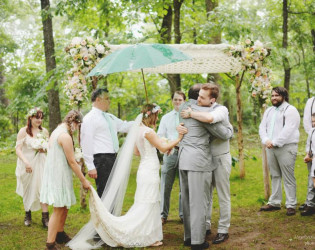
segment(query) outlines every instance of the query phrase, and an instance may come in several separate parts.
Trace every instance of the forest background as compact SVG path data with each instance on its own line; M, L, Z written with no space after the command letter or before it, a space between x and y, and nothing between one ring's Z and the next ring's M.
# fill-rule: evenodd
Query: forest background
M31 244L28 249L38 249L39 244L44 246L46 231L33 226L33 235L29 236L29 231L22 229L22 201L14 192L16 182L14 172L16 158L14 150L17 131L26 124L25 116L32 107L39 106L44 110L45 117L43 126L52 131L70 109L76 108L69 105L69 100L65 93L65 86L68 80L67 73L72 68L72 59L65 51L65 47L69 45L74 37L88 37L113 44L159 43L172 44L218 44L223 43L234 45L246 39L259 40L272 50L267 60L268 66L272 71L271 82L272 86L285 86L290 92L290 103L298 109L302 117L306 100L315 93L315 0L187 0L66 0L62 1L38 0L1 0L0 5L0 164L2 184L1 188L2 197L0 230L5 236L0 242L4 249L21 249L20 245ZM258 207L264 202L261 163L261 147L257 133L261 117L261 104L252 95L249 75L245 73L241 90L243 110L242 115L244 126L243 132L247 170L245 180L239 180L237 157L237 144L235 138L231 142L231 151L234 159L231 177L232 203L232 218L231 237L226 247L249 249L255 247L281 249L286 245L295 249L315 245L314 237L307 241L312 235L313 221L299 216L288 219L283 211L275 214L257 214ZM210 79L216 81L221 87L221 98L219 102L227 106L230 112L230 119L235 128L237 138L237 117L235 81L228 74L146 74L149 101L158 103L166 114L171 108L171 93L180 88L185 92L195 83L205 83ZM134 119L145 102L144 90L140 73L125 73L111 74L98 80L98 86L107 86L111 96L111 105L110 112L123 119L130 120ZM298 186L298 201L303 202L305 198L307 172L303 160L306 135L301 126L301 137L296 168L296 175ZM174 249L181 244L182 227L177 221L176 206L172 206L172 223L166 224L164 231L166 249ZM87 210L81 211L79 202L71 211L68 229L73 236L87 220ZM90 94L93 87L89 84L89 93L82 103L81 110L84 115L90 108ZM134 186L127 195L128 205L132 204ZM177 204L176 196L172 195L172 204ZM77 200L79 185L75 179ZM136 172L136 163L132 173L133 179ZM215 222L219 213L215 213ZM174 191L178 192L178 184ZM217 210L217 199L215 205Z
M233 45L248 38L261 41L271 49L271 54L268 58L268 65L272 72L271 85L276 86L285 86L290 91L290 103L298 109L301 115L307 98L314 94L315 39L315 0L268 0L264 1L252 0L220 0L189 1L179 0L150 1L123 0L109 1L105 0L41 1L3 0L0 5L0 128L0 149L12 148L18 131L26 123L25 116L31 107L38 106L42 108L46 115L43 125L52 131L71 108L68 99L63 88L67 82L67 72L71 67L71 58L64 50L74 37L91 37L110 44L163 43L178 43L211 44L225 43ZM146 74L148 89L149 101L160 104L165 113L171 109L170 94L179 88L186 92L191 85L214 80L221 86L221 97L220 102L228 107L232 124L236 125L236 111L235 82L226 74L167 74ZM129 120L134 118L145 101L145 97L140 73L121 73L109 75L99 80L98 86L107 86L111 95L111 112L121 118ZM259 104L251 95L248 77L246 73L242 87L243 115L245 134L256 133L261 117ZM89 96L85 98L81 111L85 114L90 108ZM93 86L88 85L90 92Z

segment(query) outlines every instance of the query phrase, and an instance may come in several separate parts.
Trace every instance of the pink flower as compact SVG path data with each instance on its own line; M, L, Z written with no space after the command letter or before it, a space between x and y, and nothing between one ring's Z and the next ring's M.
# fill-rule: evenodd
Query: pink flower
M82 40L81 43L82 46L84 46L88 43L84 40Z

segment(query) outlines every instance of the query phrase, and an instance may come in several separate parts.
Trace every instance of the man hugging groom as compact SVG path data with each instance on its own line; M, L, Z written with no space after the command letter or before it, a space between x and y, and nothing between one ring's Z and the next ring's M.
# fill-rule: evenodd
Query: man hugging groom
M209 107L214 104L219 93L217 85L211 84L196 84L190 88L188 95L189 101L183 104L180 109L182 116L187 119L181 118L180 122L183 123L188 130L180 144L179 153L178 152L180 173L184 226L184 246L191 246L191 249L205 249L210 246L205 240L207 225L206 218L209 219L208 213L210 209L209 204L211 204L210 187L214 173L217 167L227 167L216 164L217 159L212 159L212 151L214 151L214 141L217 141L217 147L225 151L226 157L230 157L229 152L228 140L233 136L233 129L228 120L219 120L217 114L215 117L209 112L214 110ZM220 233L220 222L217 236L213 243L220 243L227 239L228 236L227 231L229 226L230 214L230 201L228 196L227 220L227 226L226 233ZM217 93L214 97L210 94L212 89L216 89ZM223 175L227 176L224 181L229 182L229 172ZM229 183L228 184L228 190L224 190L229 197ZM178 126L179 131L185 130L185 128ZM221 122L213 123L214 118ZM198 94L201 88L203 95ZM222 209L220 201L220 211ZM220 221L224 220L224 218L220 218ZM203 123L197 120L205 121ZM219 142L227 142L225 144ZM197 104L205 106L198 106Z

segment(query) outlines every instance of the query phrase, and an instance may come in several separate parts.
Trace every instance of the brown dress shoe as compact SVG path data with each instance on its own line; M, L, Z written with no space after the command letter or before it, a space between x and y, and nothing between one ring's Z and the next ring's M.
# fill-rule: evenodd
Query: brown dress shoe
M315 214L315 207L306 206L306 208L302 211L301 212L301 216L310 216L314 214Z
M280 210L281 208L280 207L276 207L269 204L266 205L261 207L260 210L261 211L269 211Z
M162 224L162 225L166 224L167 220L167 218L161 218Z
M287 214L287 216L291 216L296 214L296 210L293 208L287 208L286 216Z
M49 218L49 212L42 212L42 221L43 227L48 228Z
M32 221L31 215L31 211L27 211L25 212L24 225L26 226L30 226Z

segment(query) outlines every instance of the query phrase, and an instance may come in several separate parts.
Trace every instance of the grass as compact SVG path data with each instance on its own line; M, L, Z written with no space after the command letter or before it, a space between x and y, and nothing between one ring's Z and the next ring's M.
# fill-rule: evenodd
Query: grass
M285 215L285 208L275 212L257 212L264 201L260 143L257 135L247 135L245 139L246 167L246 179L240 179L238 165L232 168L230 180L231 184L232 217L230 231L230 239L225 243L218 245L211 245L211 248L219 249L314 249L315 243L314 228L314 217L302 217L298 214L290 217ZM28 228L23 225L24 213L22 198L15 193L16 183L15 173L16 159L15 153L11 149L0 153L0 191L1 195L0 204L0 249L44 249L47 230L41 226L41 211L32 213L33 221L32 226ZM183 236L183 227L179 221L177 203L179 186L177 180L174 185L171 200L169 220L163 227L164 245L156 249L189 249L182 246ZM307 175L307 169L303 161L306 136L302 131L299 147L299 151L296 163L295 174L297 182L297 198L299 204L303 203L306 197ZM73 237L89 219L89 210L80 208L79 202L74 206L70 208L65 230ZM135 187L135 177L137 169L138 159L135 159L132 170L123 210L124 213L132 205ZM212 240L215 236L219 214L218 201L215 193L214 202L212 232L208 240ZM79 180L74 177L74 186L78 202L79 200ZM231 154L237 156L236 138L231 143ZM283 203L284 208L285 196L283 192Z

